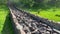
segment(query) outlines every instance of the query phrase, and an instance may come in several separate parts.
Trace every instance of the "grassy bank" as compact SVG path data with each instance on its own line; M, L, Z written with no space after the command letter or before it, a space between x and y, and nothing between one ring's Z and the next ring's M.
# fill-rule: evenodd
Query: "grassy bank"
M45 18L46 18L53 21L60 22L60 8L49 8L51 9L44 10L40 10L40 9L37 11L30 11L31 14L34 14L40 17Z
M30 12L30 13L43 18L47 18L48 19L56 22L60 22L60 8L53 7L49 8L45 8L41 9L42 8L38 9L34 8L35 9L31 9L27 8L29 9L21 7L20 8L28 12ZM18 8L19 8L19 7L18 6Z
M13 34L12 26L11 25L11 21L9 15L10 17L9 13L9 10L7 6L5 5L0 5L0 34Z

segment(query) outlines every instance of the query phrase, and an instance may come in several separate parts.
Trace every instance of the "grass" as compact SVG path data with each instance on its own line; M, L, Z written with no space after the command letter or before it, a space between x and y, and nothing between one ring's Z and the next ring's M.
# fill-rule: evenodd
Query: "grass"
M0 5L0 34L13 34L12 26L11 25L11 21L9 15L9 10L7 6L5 5Z
M34 14L40 17L49 19L50 20L57 22L60 22L60 8L51 8L47 10L42 10L34 11L30 11L31 14ZM57 15L59 16L56 16Z
M46 9L44 8L42 9L40 8L40 9L27 9L27 8L22 8L24 10L31 13L30 13L40 17L45 18L56 22L60 22L60 8L53 7ZM20 7L21 8L21 7Z

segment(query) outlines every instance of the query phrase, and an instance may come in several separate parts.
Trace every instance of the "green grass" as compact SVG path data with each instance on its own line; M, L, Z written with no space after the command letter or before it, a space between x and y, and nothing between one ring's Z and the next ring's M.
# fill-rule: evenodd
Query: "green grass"
M12 26L11 25L11 21L9 15L9 10L7 6L5 5L0 5L0 34L13 34Z
M30 13L40 17L48 19L56 22L60 22L60 12L60 8L52 7L51 8L45 9L46 8L40 9L33 9L21 8L22 9L28 12L30 12ZM58 15L59 15L59 16L55 16Z
M52 20L56 22L60 22L60 12L60 8L49 8L51 9L43 10L39 9L38 11L31 11L33 10L29 11L31 14L34 14L40 17L50 19L48 20ZM55 16L58 15L59 15L59 16Z

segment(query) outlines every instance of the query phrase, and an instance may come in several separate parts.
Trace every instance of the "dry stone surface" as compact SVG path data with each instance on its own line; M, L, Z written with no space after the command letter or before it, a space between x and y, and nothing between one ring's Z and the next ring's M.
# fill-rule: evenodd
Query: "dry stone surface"
M14 16L15 14L17 21L18 19L18 23L24 28L22 28L25 33L28 34L59 34L57 32L53 31L53 29L49 26L41 22L39 22L36 20L35 20L27 14L23 12L21 12L17 10L13 10ZM20 28L20 27L19 26L19 28Z

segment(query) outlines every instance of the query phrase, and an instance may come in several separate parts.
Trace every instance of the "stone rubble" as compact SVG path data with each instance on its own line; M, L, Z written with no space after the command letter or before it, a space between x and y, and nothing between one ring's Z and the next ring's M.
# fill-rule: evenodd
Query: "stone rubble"
M21 26L23 26L23 31L27 34L59 34L55 32L54 32L51 27L41 22L35 21L37 20L32 19L32 17L31 17L25 13L18 11L13 11L13 12L16 17L16 18ZM19 26L19 28L20 28L20 27Z

